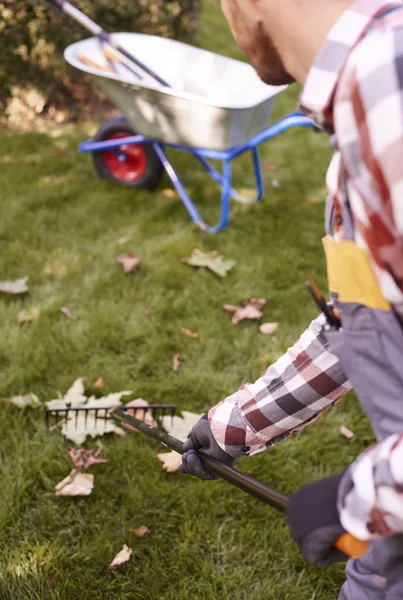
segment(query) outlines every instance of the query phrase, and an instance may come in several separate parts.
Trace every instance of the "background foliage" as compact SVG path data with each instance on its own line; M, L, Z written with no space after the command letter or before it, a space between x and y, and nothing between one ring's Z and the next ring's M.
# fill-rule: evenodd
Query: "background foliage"
M63 50L69 44L86 36L86 32L70 18L54 11L50 5L45 2L17 0L3 0L0 4L0 109L5 110L14 86L21 86L26 89L32 86L40 90L45 96L45 113L51 105L75 106L80 102L88 100L88 85L82 85L83 77L67 65L63 58ZM76 0L74 4L108 31L133 31L189 40L197 29L201 4L201 0L117 0L113 2L106 0Z

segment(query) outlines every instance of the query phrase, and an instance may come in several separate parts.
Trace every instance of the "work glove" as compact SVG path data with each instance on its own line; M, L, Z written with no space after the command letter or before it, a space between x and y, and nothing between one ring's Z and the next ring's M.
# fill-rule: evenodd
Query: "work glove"
M203 415L192 429L189 439L184 444L184 448L185 452L182 457L182 464L179 468L180 472L196 476L204 480L214 480L219 478L216 475L207 469L196 451L199 450L205 454L229 466L234 466L235 459L220 448L213 435L209 424L207 415Z
M337 508L337 496L342 474L323 479L303 487L290 497L286 514L288 523L290 527L292 536L309 562L315 566L323 566L338 562L345 562L349 557L334 547L335 542L346 532L341 524Z

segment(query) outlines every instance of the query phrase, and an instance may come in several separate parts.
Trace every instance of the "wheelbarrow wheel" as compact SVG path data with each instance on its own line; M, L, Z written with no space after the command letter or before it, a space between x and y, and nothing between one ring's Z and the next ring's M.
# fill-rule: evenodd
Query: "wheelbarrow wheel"
M143 188L151 191L156 188L163 174L163 166L151 143L143 143L145 144L123 145L114 150L106 150L92 153L96 171L100 176L125 186ZM102 124L93 140L100 141L111 140L136 135L136 133L123 115L120 115L107 120Z

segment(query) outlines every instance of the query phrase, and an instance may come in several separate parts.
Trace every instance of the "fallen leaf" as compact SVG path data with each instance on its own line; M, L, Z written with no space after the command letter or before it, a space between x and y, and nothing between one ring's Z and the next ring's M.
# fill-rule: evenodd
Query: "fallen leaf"
M52 152L51 156L57 158L69 156L69 154L67 151L57 150L53 152Z
M55 496L86 496L90 495L94 486L94 478L93 474L83 473L73 469L69 475L55 486Z
M103 376L101 376L94 382L92 387L96 389L103 389L104 387L104 380Z
M238 189L238 193L245 199L250 201L255 200L257 195L257 191L256 188L253 188L243 187Z
M130 240L131 238L131 236L124 236L120 238L119 237L118 243L122 245L123 244L124 244Z
M130 252L128 252L117 256L116 257L117 262L121 263L123 267L124 273L131 273L136 271L138 265L140 264L141 260L138 256Z
M131 395L134 392L130 391L124 391L120 392L113 393L97 398L94 396L89 397L84 405L88 408L94 408L99 409L101 408L108 409L112 408L121 404L121 399L125 396Z
M235 305L225 304L223 306L224 310L228 311L229 312L234 313L238 311L240 307Z
M55 409L73 407L77 407L82 405L88 400L84 393L85 391L83 383L83 378L81 377L76 379L72 385L68 390L64 396L56 399L51 400L47 402L47 409Z
M109 568L114 569L119 567L123 564L130 560L131 555L132 553L132 549L130 548L125 544L124 543L122 550L116 555L112 561L109 566Z
M60 311L70 319L73 320L76 318L73 314L70 308L64 306L60 308Z
M150 531L147 526L143 525L142 525L138 528L132 528L128 529L128 532L135 534L138 537L143 537L148 534L150 533Z
M353 438L355 434L350 429L343 425L341 426L340 427L340 434L349 439Z
M228 304L223 305L224 310L233 313L232 324L237 325L241 321L245 319L255 320L259 320L263 315L261 311L267 300L263 298L258 299L254 298L250 298L243 302L242 306L226 305Z
M267 162L266 167L269 171L276 171L277 169L277 168L274 164L270 163L268 163Z
M190 432L195 424L198 422L202 415L186 411L181 411L182 417L176 415L172 417L166 415L161 418L161 425L166 432L176 438L183 442L188 438Z
M67 272L68 268L66 264L59 260L55 259L56 260L48 261L45 265L43 270L45 274L52 275L61 278L65 276Z
M18 395L8 398L3 399L5 402L13 404L19 408L23 409L27 407L37 408L43 405L41 403L38 398L35 394L31 393L26 395Z
M161 193L162 195L163 196L167 198L172 199L176 198L177 196L176 192L173 189L169 188L165 188L167 189L163 189Z
M30 307L32 308L20 311L16 319L17 323L31 322L39 318L40 313L40 309L37 307Z
M189 338L194 339L200 338L200 334L196 332L194 332L188 328L184 327L181 327L181 330L182 334Z
M272 186L273 187L277 189L280 188L280 183L277 179L273 179L271 182Z
M69 440L81 446L86 441L87 437L95 438L109 433L113 433L122 436L126 435L125 434L124 430L117 426L113 420L109 418L105 419L103 417L97 418L90 413L78 413L77 418L72 416L62 424L61 433Z
M109 409L120 404L122 397L133 394L131 391L116 392L100 398L93 396L87 398L84 387L83 378L78 378L64 396L47 402L47 408L51 410L57 409L76 408L82 407L94 409L95 411L71 413L65 418L61 428L62 434L71 441L79 445L85 442L87 436L94 437L101 436L107 433L114 433L123 436L125 433L108 414ZM96 416L98 410L98 419Z
M133 407L133 409L127 411L128 415L132 416L141 421L145 423L150 427L154 428L157 427L157 423L154 419L151 410L147 410L143 408L137 408L140 407L150 406L148 402L141 398L139 398L128 402L130 403L125 404L125 408L129 407ZM138 430L127 423L121 424L124 428L134 432L138 432Z
M259 330L262 334L269 335L274 334L277 329L278 329L279 325L279 323L275 322L270 323L270 322L262 324L259 328Z
M182 463L182 456L174 450L170 452L157 454L157 458L163 463L162 468L168 472L178 472L179 467Z
M101 447L93 453L91 450L83 448L78 448L68 447L67 451L71 458L73 462L74 466L77 470L85 470L92 466L92 465L97 464L108 462L108 460L101 457L101 454L104 449L105 448Z
M195 267L205 267L209 269L219 276L222 277L226 277L228 272L233 268L236 263L232 260L226 259L216 251L204 253L198 249L194 249L190 257L181 259L183 260L181 261Z
M13 281L0 281L0 292L8 293L14 295L18 294L22 294L28 292L29 290L27 285L28 277L24 277Z
M181 356L179 354L175 354L173 357L172 367L174 372L179 372L180 369L182 365L183 360Z
M151 314L150 310L149 310L145 308L144 311L144 312L146 316L150 316Z

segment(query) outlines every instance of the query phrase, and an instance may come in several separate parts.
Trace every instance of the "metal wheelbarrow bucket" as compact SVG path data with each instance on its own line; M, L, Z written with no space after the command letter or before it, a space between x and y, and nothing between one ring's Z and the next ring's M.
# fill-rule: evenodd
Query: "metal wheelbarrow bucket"
M165 79L171 87L164 87L146 74L140 82L123 64L115 65L115 72L105 72L81 61L80 56L85 55L104 68L109 68L108 60L104 56L99 38L95 37L72 44L65 51L65 59L73 66L91 75L102 90L122 112L136 132L150 139L169 144L182 145L206 149L225 150L244 144L267 126L274 99L285 87L266 86L248 64L176 41L155 36L132 33L117 33L112 36L120 45L138 58L157 73L163 73Z

